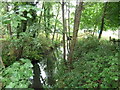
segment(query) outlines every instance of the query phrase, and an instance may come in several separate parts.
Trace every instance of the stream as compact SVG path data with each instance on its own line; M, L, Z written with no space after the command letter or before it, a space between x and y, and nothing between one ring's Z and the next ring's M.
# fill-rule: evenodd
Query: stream
M57 48L47 55L45 55L42 61L38 62L32 62L33 66L33 72L34 76L30 77L30 79L29 79L31 82L30 88L39 88L43 89L43 85L46 85L50 87L54 85L56 81L54 80L53 76L55 73L57 69L56 69L55 65L56 61L57 61L61 60L63 53L63 49L61 46Z

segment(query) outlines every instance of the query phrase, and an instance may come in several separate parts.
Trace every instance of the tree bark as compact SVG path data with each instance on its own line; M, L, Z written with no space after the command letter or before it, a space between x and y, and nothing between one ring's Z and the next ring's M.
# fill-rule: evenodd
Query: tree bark
M52 41L54 41L54 38L56 31L57 20L59 13L59 6L58 4L58 8L57 12L58 10L55 22L54 30L53 34Z
M11 24L8 24L7 27L8 31L9 29L10 36L12 36L12 33Z
M44 2L44 21L45 33L47 39L48 37L47 26L46 13L46 2Z
M65 36L66 26L64 13L64 4L65 4L64 0L62 0L62 14L63 26L63 57L65 65L66 65L66 51L65 40Z
M81 1L77 2L76 7L75 14L74 25L73 32L73 36L70 47L70 52L68 58L70 65L72 64L73 56L75 44L76 44L78 31L80 22L81 14L82 12L83 2L79 2Z
M68 7L68 37L70 37L70 7ZM70 40L66 41L68 42L67 48L68 50L68 54L70 51ZM68 6L70 6L70 3L68 1Z
M98 38L99 39L100 39L104 28L104 24L105 14L107 6L107 2L108 3L107 1L105 4L103 13L101 21L101 27L100 32Z
M50 32L51 32L50 27L50 21L51 17L50 16L50 12L52 5L48 2L44 2L44 22L45 30L46 38L49 38Z
M92 35L94 36L96 31L97 25L94 26L93 34Z
M25 32L27 28L27 20L22 20L21 22L21 26L22 32ZM23 13L23 17L27 18L27 11L24 11Z
M7 30L9 30L9 33L11 37L12 35L12 30L10 22L8 25L7 23ZM7 2L6 11L9 12L9 6L8 8L9 4Z
M46 69L47 83L48 85L53 86L55 83L55 81L53 77L54 68L54 64L53 59L54 59L52 55L53 55L51 52L50 54L45 57L47 57L47 61L46 65L47 65Z

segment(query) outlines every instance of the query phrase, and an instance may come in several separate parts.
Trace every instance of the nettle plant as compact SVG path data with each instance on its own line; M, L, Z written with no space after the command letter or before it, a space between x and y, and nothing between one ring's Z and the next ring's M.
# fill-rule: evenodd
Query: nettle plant
M19 59L21 60L13 63L13 64L6 68L1 71L0 75L1 77L0 76L0 81L2 81L3 85L3 87L8 88L28 88L28 87L30 83L29 79L32 75L33 77L32 67L34 66L30 63L32 62L28 59Z

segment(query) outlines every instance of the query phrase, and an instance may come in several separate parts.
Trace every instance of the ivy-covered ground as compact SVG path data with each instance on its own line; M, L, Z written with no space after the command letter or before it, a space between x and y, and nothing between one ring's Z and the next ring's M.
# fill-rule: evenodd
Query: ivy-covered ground
M67 72L59 73L58 77L56 78L58 79L56 84L55 87L64 88L118 88L119 85L118 84L119 80L118 79L119 74L118 69L118 57L119 49L117 44L118 43L114 44L111 42L104 40L98 41L98 39L96 38L89 38L87 39L82 39L78 41L74 54L74 58L73 69L72 68L71 72Z
M16 62L15 62L11 65L5 69L3 69L0 73L0 80L2 80L2 85L3 83L2 87L3 86L6 88L28 88L28 87L30 84L29 78L32 76L33 76L32 69L33 65L32 65L30 60L26 59L22 59L20 60Z

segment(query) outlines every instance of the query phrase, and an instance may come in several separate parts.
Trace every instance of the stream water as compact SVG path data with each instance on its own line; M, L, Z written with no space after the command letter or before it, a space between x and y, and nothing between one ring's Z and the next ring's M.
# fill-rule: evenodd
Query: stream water
M33 72L34 76L30 77L31 82L32 86L30 87L34 88L38 88L43 87L41 85L53 86L55 82L54 78L53 77L54 73L55 75L56 70L57 70L55 66L57 60L58 61L63 60L61 59L63 55L63 49L61 46L57 48L47 55L46 54L42 61L35 63L34 62L33 68ZM39 82L39 87L38 85ZM37 74L39 75L36 75Z

